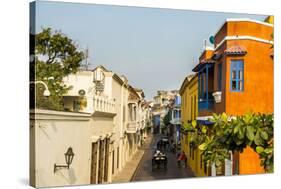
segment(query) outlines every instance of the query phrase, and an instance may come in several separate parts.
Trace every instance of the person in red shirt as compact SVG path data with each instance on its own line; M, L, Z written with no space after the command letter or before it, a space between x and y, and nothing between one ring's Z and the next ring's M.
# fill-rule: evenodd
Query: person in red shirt
M181 154L178 155L178 160L177 158L178 162L178 166L182 165L181 164L181 161L183 161L186 168L187 164L187 160L186 162L187 158L183 150L181 153Z

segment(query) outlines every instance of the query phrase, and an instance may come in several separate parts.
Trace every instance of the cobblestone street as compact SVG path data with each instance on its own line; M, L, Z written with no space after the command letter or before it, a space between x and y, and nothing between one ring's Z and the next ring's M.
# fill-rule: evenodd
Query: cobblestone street
M146 181L151 180L170 179L181 178L194 177L193 173L189 167L178 167L177 163L176 154L173 153L168 151L166 153L168 160L167 170L161 169L156 170L152 171L152 165L151 161L152 161L153 154L156 148L156 144L158 141L162 136L163 135L153 135L152 138L153 136L151 143L144 146L141 148L144 148L145 152L131 181Z

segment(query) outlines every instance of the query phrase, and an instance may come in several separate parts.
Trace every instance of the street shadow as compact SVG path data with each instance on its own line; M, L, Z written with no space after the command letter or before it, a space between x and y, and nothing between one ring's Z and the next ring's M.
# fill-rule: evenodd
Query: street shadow
M76 182L77 178L75 172L73 168L70 168L69 171L69 182L70 184L74 184Z

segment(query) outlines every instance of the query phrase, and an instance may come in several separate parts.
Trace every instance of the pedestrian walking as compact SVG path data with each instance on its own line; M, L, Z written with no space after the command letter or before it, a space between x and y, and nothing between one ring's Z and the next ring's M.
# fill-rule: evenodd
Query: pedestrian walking
M184 152L183 150L179 155L178 153L178 159L177 157L178 163L179 168L181 165L181 161L185 162L184 163L184 167L187 167L187 158Z

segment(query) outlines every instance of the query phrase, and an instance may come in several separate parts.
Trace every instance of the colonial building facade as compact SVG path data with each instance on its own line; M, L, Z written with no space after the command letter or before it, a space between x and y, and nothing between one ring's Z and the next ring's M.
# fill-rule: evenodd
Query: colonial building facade
M40 151L42 147L49 149L45 151L53 158L54 163L63 158L64 151L67 146L71 146L75 154L71 170L84 173L70 175L69 171L63 169L55 171L49 169L50 165L42 163L47 159L44 156L34 157L36 163L30 167L35 170L33 185L37 187L52 186L57 186L75 184L94 184L112 182L114 179L132 157L145 138L141 135L146 128L146 123L149 123L149 116L141 116L150 114L150 108L141 104L145 102L143 93L138 93L133 87L129 85L125 76L120 76L108 70L102 66L98 66L93 71L80 71L63 79L65 84L72 87L63 98L65 112L61 112L44 110L34 110L31 117L34 123L31 129L32 137L36 142L35 151ZM47 135L39 137L40 133L44 133ZM39 125L45 125L44 131ZM36 152L36 154L45 154Z
M249 19L227 19L226 21L214 36L214 48L206 48L199 58L199 63L194 67L193 71L197 73L198 85L198 111L197 122L202 125L212 124L207 120L214 113L225 113L232 116L243 115L250 112L263 113L273 113L273 74L272 43L273 25L268 23ZM242 153L230 153L230 159L226 161L223 167L219 170L212 168L210 175L254 174L265 172L260 165L260 160L257 154L248 146Z

